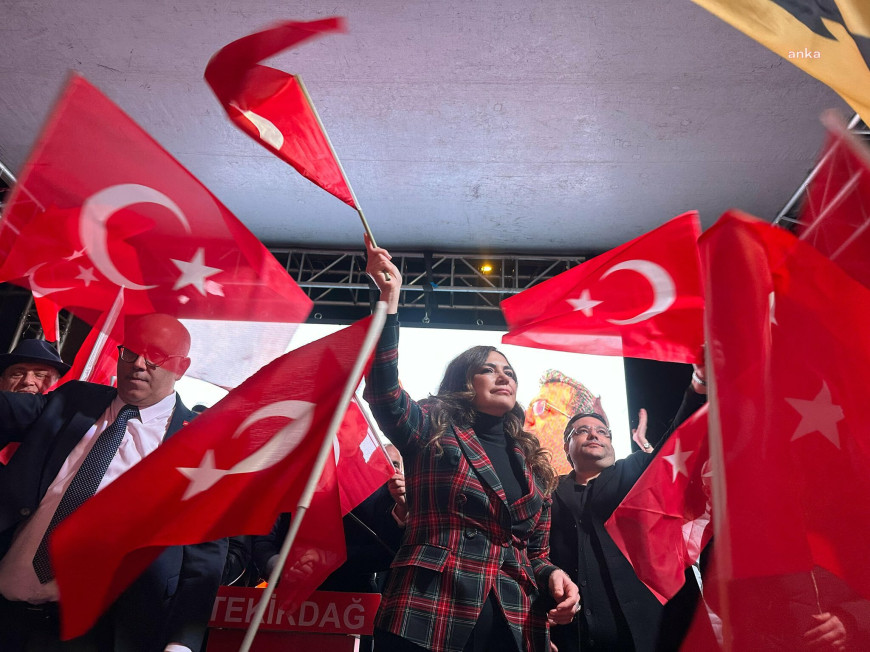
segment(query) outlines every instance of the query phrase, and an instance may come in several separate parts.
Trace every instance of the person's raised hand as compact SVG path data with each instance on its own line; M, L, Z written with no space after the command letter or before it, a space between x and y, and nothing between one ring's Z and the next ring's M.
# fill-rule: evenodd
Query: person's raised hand
M364 236L367 255L366 273L373 279L381 293L380 300L387 302L387 314L397 314L401 290L402 278L398 269L391 261L391 256L386 249L379 247L373 247L367 235Z
M646 438L646 434L648 418L646 410L641 408L638 415L639 417L638 427L632 430L632 438L645 453L652 453L653 447Z

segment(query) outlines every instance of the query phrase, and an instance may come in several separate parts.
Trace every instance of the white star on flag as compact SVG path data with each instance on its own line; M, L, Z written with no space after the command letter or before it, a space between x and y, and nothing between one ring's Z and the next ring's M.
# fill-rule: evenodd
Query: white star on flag
M592 308L600 304L602 302L597 300L592 300L588 289L584 289L577 299L567 299L567 302L572 305L574 311L582 311L586 317L592 317Z
M86 287L88 287L92 281L93 282L97 280L96 276L92 267L85 268L79 265L79 274L75 278L83 281Z
M206 294L206 278L223 271L222 269L210 267L204 264L204 248L199 248L189 262L171 259L181 272L181 274L176 281L173 290L178 290L188 285L193 285L204 297Z
M844 419L842 407L833 403L832 396L826 382L823 379L821 390L813 400L790 398L784 398L801 416L801 420L791 438L794 441L810 433L818 432L839 449L840 445L838 429L836 423Z
M686 466L686 460L693 454L693 451L689 451L683 452L681 448L681 441L678 439L675 446L674 453L662 457L672 466L672 482L676 481L678 474L682 474L688 478L688 472Z
M191 481L181 499L186 500L191 497L209 489L228 473L228 470L216 469L214 450L209 449L205 453L199 467L192 468L186 467L177 467L177 470Z

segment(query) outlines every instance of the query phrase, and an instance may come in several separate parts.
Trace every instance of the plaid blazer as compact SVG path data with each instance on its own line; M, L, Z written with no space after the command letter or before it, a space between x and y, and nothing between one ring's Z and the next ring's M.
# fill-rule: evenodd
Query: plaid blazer
M395 316L389 316L363 393L379 425L404 456L409 517L400 549L392 565L391 575L377 616L376 625L431 651L462 652L490 591L494 591L520 650L549 651L546 615L549 576L555 568L548 559L551 498L531 474L518 447L513 452L522 459L530 492L510 505L493 467L472 429L454 426L441 438L442 454L427 445L432 426L426 408L415 403L399 385L397 369L398 323Z

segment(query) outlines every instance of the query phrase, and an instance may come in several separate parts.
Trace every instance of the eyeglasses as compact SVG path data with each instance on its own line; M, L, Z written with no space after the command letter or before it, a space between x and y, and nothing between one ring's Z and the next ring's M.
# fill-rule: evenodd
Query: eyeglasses
M185 356L177 355L166 355L158 353L148 353L149 359L142 355L144 361L147 368L151 370L157 369L173 358L182 358ZM123 345L118 345L119 358L126 363L134 363L141 355L133 351Z
M611 439L612 435L610 430L603 426L592 427L588 426L579 426L581 427L571 429L568 436L580 436L587 437L592 433L599 437Z
M546 411L549 408L568 418L571 416L545 399L538 399L530 405L533 412L536 416L542 416Z

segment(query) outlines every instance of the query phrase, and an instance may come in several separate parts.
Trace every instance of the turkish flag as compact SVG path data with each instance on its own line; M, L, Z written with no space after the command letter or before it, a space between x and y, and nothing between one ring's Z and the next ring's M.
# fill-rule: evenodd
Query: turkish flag
M261 322L299 323L307 317L312 303L258 239L179 163L84 78L73 75L45 127L6 205L0 231L0 279L19 283L92 324L114 304L123 288L122 315L162 312L188 320L250 320L253 315ZM233 350L224 351L223 362L242 359L247 341L236 337Z
M337 17L308 22L282 22L269 29L246 36L225 46L211 58L203 76L233 122L255 140L293 167L306 178L351 206L356 206L340 166L333 153L329 141L296 77L276 69L260 65L260 61L311 38L330 31L344 31L344 21Z
M267 533L280 512L293 511L311 473L333 415L347 406L338 403L344 385L357 386L361 377L349 377L358 357L367 359L370 351L360 351L372 318L367 318L334 334L293 351L270 363L83 505L58 527L49 546L61 597L61 611L64 637L73 637L86 631L113 600L166 546L202 542L233 535Z
M858 281L870 288L870 186L870 149L846 130L832 111L824 115L823 120L828 130L828 138L816 172L808 187L800 215L800 223L795 231L805 240Z
M503 343L539 348L603 355L613 355L679 362L697 362L703 339L702 315L704 303L700 276L697 244L700 228L697 212L689 212L673 219L656 229L501 302L501 306L509 331L502 339Z
M712 366L710 424L714 498L715 553L727 601L722 603L723 618L736 646L768 640L777 649L801 646L800 636L819 624L813 616L870 600L870 566L866 562L866 541L870 534L870 511L865 507L870 490L870 441L867 434L864 370L870 367L870 345L866 325L870 319L870 291L809 245L787 232L736 212L729 212L701 238L700 245L707 276L707 333Z
M349 405L336 441L337 472L339 480L338 485L341 498L341 511L344 516L360 504L393 476L395 471L391 461L378 437L372 430L355 397Z
M59 380L58 385L77 379L86 379L90 382L111 386L116 386L117 372L118 346L122 343L123 323L117 321L109 333L103 332L105 318L101 318L95 327L91 329L78 351L69 371ZM90 355L96 350L96 355Z
M306 513L292 547L276 590L278 604L287 612L294 612L301 604L347 558L342 518L387 482L394 473L394 467L354 398L349 404L335 441L333 458L324 469L310 508Z
M701 551L712 535L709 477L710 473L706 404L675 431L656 454L655 458L604 525L614 541L632 565L637 575L663 604L673 597L684 584L686 569L697 561Z
M344 563L347 558L340 493L335 460L329 459L294 540L281 574L281 578L275 589L276 600L280 608L289 613L297 611L305 599L335 570Z
M50 299L37 293L33 293L34 304L40 321L45 339L51 342L57 342L59 338L58 334L59 326L59 315L61 308Z

